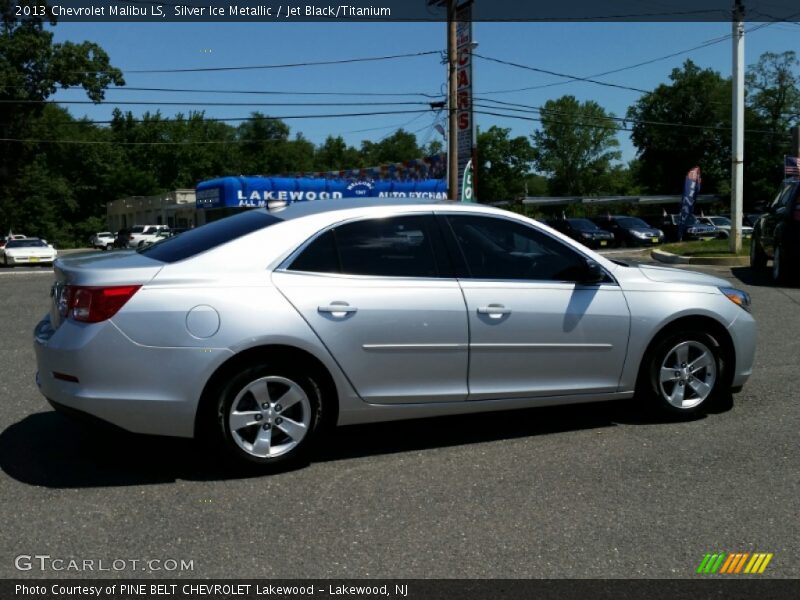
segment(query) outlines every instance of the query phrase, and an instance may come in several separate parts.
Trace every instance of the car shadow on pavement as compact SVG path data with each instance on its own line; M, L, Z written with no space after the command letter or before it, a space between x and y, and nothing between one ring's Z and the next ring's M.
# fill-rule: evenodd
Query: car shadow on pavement
M257 471L238 469L212 455L193 440L132 434L109 425L99 425L75 420L57 412L44 412L29 416L0 433L0 470L24 484L55 488L111 487L169 483L177 480L210 481L262 476ZM311 462L324 462L545 435L626 425L655 425L674 423L674 419L643 410L632 400L516 410L341 427L330 432L311 456ZM725 398L713 412L723 412L732 408L732 398Z
M787 283L777 284L772 279L771 269L765 269L755 270L750 267L735 267L731 269L732 275L744 284L759 287L796 287L800 283L796 280Z

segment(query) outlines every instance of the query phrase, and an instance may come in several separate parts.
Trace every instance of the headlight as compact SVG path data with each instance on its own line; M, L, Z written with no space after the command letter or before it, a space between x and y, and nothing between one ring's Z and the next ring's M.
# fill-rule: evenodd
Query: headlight
M580 234L582 238L587 239L589 239L593 236L589 233L583 232Z
M751 307L751 298L746 292L734 288L720 287L720 291L731 301L749 312Z
M642 231L636 230L632 230L632 233L637 237L642 238L646 238L651 236L647 233Z

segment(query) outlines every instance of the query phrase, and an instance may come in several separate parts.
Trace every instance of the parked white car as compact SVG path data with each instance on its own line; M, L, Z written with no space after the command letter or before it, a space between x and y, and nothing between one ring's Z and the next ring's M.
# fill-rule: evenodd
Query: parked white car
M725 238L729 238L732 224L731 220L727 217L721 216L701 216L696 218L699 223L715 226L719 231L719 237ZM742 228L742 238L751 238L753 233L753 228L743 223Z
M136 225L130 228L130 232L128 246L132 248L136 248L144 246L147 243L152 243L159 240L158 234L163 231L168 231L169 227L165 225Z
M8 241L5 246L0 251L2 254L2 262L6 267L10 267L21 264L34 264L47 263L52 264L55 260L57 256L57 251L44 240L37 238L27 238L23 239L13 239Z
M98 232L91 238L90 243L93 248L104 250L109 250L113 249L114 241L116 236L111 232Z

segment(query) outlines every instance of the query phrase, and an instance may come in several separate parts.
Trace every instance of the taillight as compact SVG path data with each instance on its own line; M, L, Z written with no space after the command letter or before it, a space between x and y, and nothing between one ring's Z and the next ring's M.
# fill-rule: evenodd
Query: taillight
M141 286L135 285L133 286L115 286L107 287L85 286L66 286L64 293L66 300L66 317L82 322L95 323L106 320L114 316L122 307L138 290Z

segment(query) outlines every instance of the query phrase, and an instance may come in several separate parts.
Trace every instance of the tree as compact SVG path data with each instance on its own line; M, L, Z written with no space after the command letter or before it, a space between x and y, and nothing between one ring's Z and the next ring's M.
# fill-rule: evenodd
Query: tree
M607 190L608 176L612 163L622 157L618 149L619 143L616 137L618 128L612 114L608 113L594 101L579 102L574 96L564 96L558 99L546 102L541 112L541 128L531 136L534 142L534 163L538 170L549 176L551 193L558 195L573 195L600 194Z
M361 151L363 161L366 166L373 166L410 160L422 157L423 151L419 148L415 135L402 129L398 129L395 133L377 142L363 141Z
M787 51L779 54L770 52L763 53L757 63L749 67L746 79L747 87L747 104L749 111L747 128L761 133L751 133L745 137L746 196L754 201L766 199L773 194L782 175L783 156L793 153L787 131L800 115L800 81L793 69L800 64L794 51Z
M35 139L34 130L45 139L57 137L52 130L41 131L40 122L47 117L47 107L43 102L60 87L82 87L90 99L97 102L103 99L105 89L110 85L124 85L123 73L111 66L108 55L95 43L53 43L53 32L45 29L45 20L41 18L27 18L23 21L16 20L14 13L15 4L7 0L0 0L1 21L0 38L0 138L22 140ZM0 142L0 214L4 220L0 227L14 227L32 234L39 232L39 216L48 224L40 233L52 236L57 223L68 215L74 194L66 190L63 177L53 171L52 160L63 149L47 147L43 143ZM54 206L44 206L53 202L52 197L62 199ZM55 19L47 21L55 26Z
M728 193L730 180L731 112L731 82L712 69L702 69L688 59L681 68L673 69L670 75L671 85L663 84L640 98L628 111L627 117L633 122L632 140L637 149L638 165L637 174L638 180L648 192L677 194L681 192L685 175L693 166L700 166L703 174L703 190L709 192Z
M323 144L316 150L315 157L315 168L320 171L328 171L357 168L362 166L362 157L357 149L347 145L341 136L334 137L329 135Z
M477 166L477 198L482 202L513 200L526 194L526 178L530 172L533 153L530 143L524 136L510 138L510 129L493 126L487 130L479 132L477 141L479 162Z

